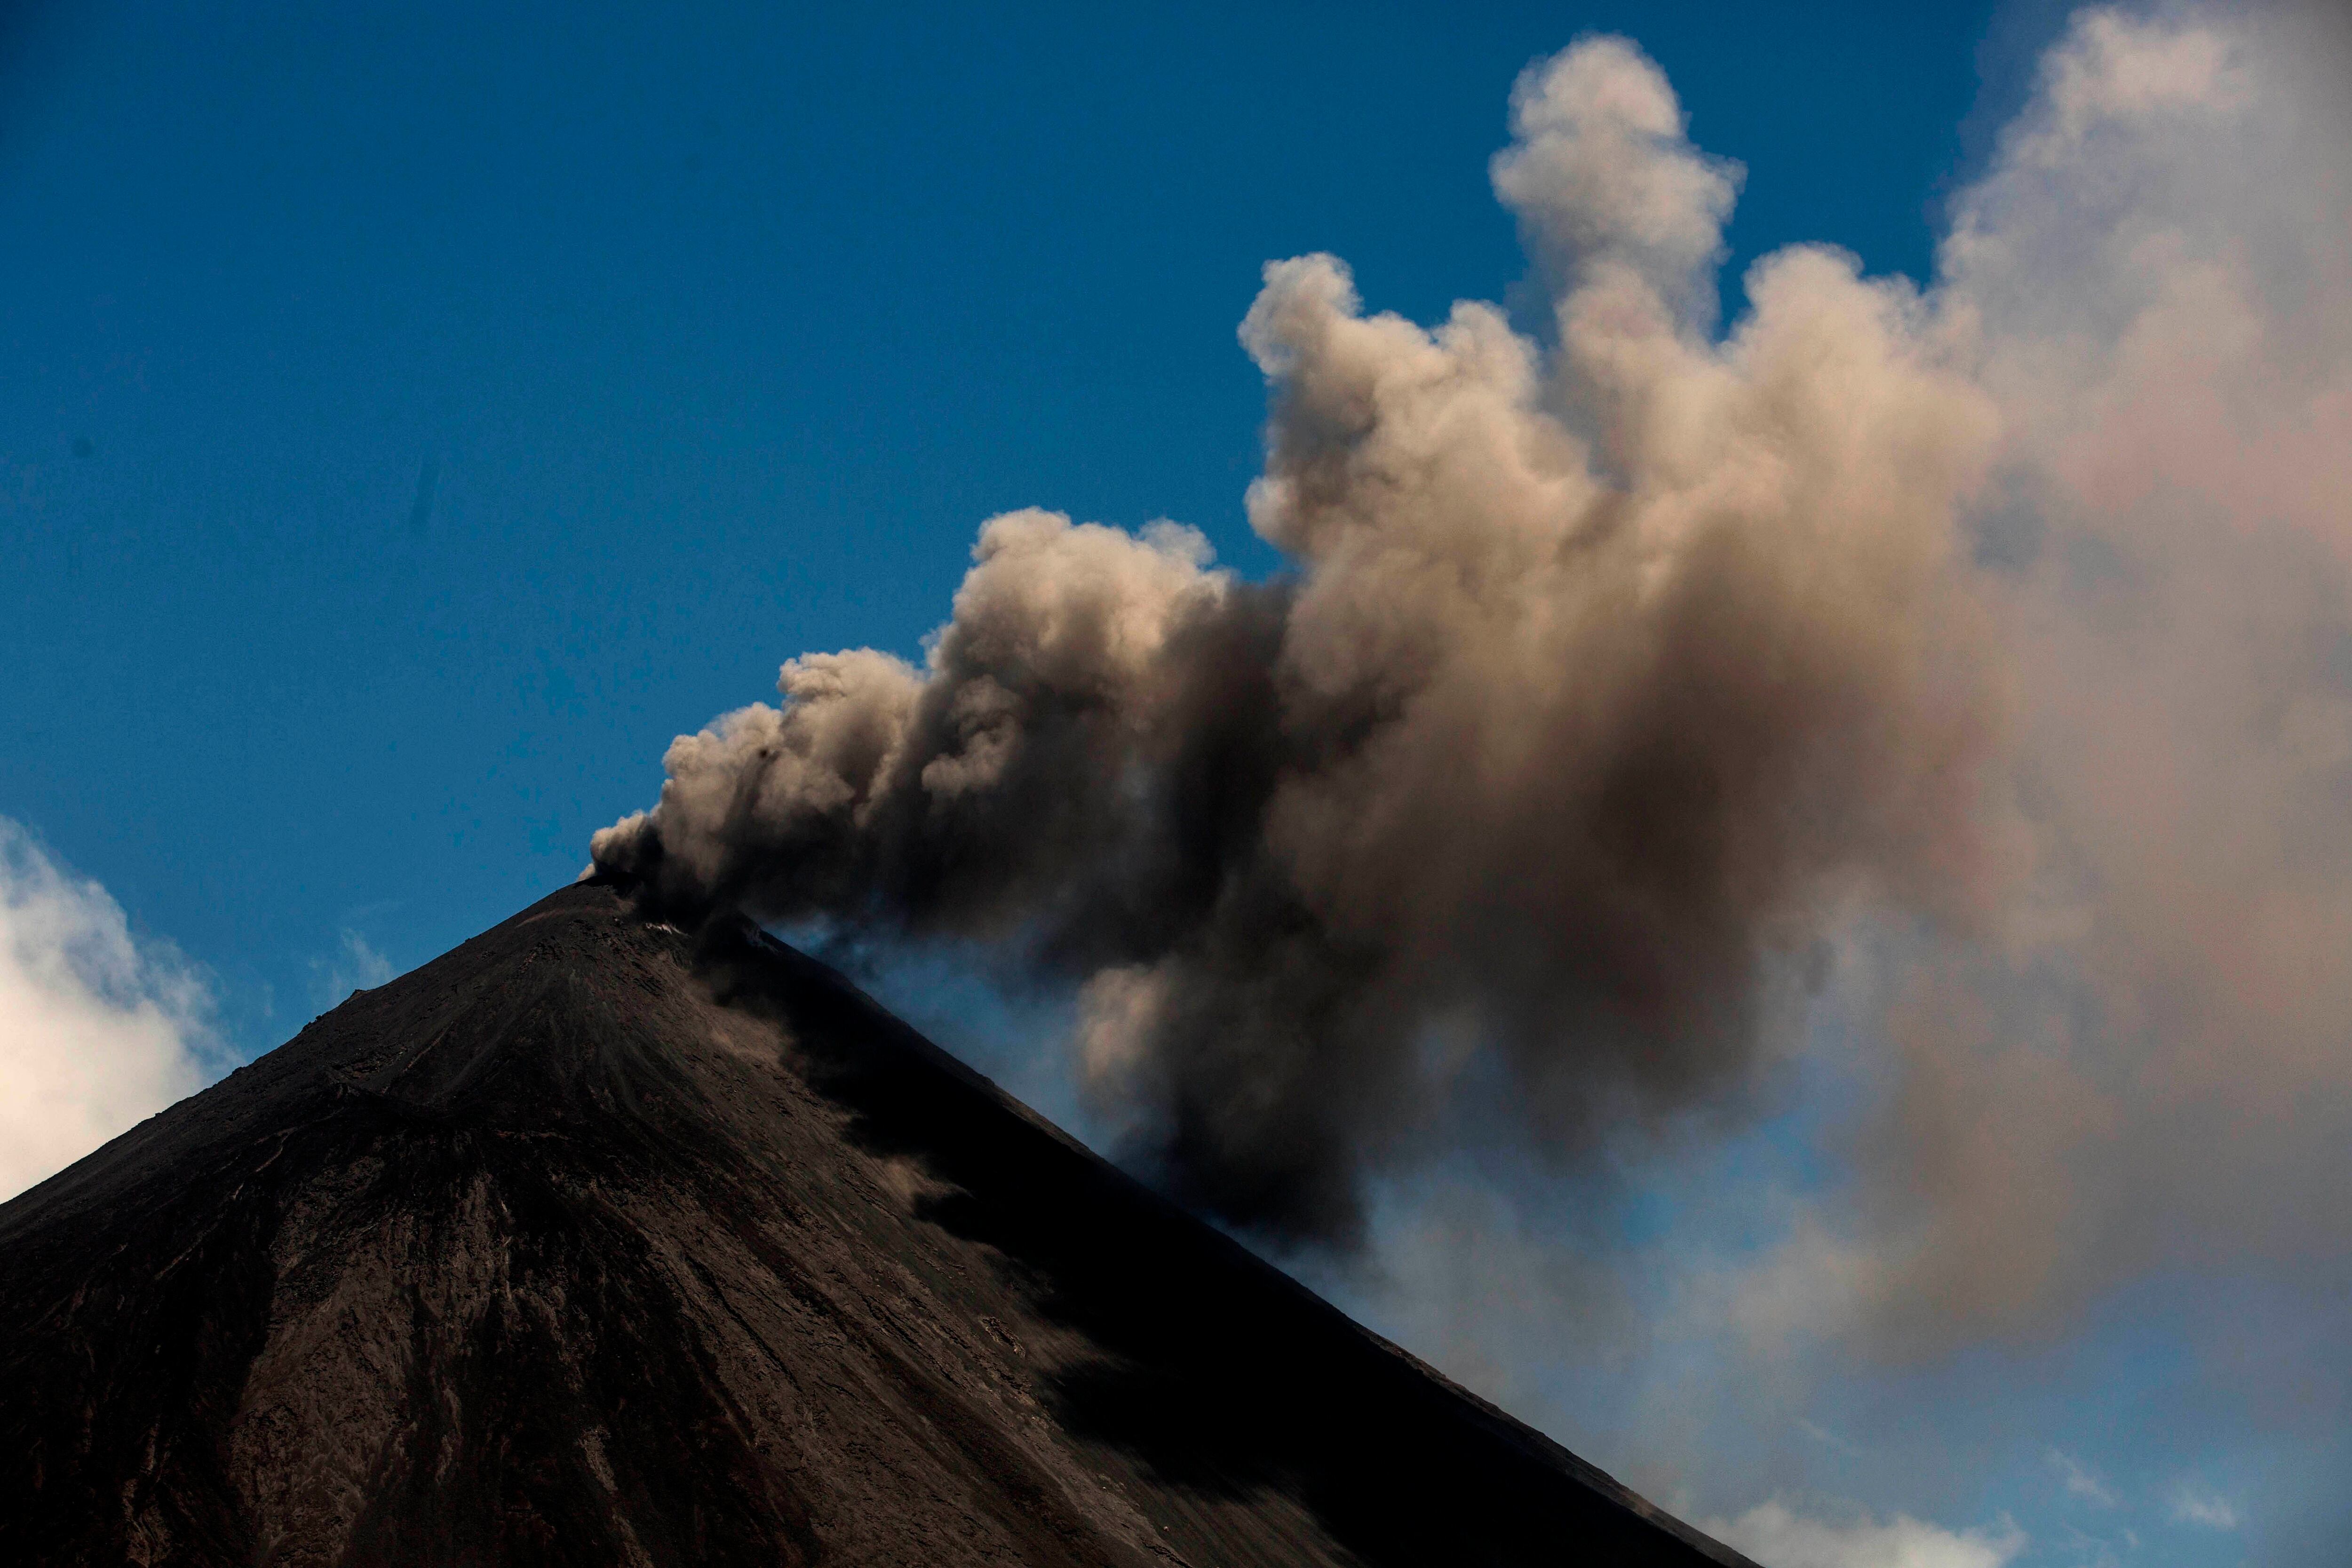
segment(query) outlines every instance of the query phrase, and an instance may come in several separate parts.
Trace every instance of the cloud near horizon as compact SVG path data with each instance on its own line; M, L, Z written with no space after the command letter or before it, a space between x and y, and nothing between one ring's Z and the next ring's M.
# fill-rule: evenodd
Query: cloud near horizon
M2011 1523L1992 1529L1954 1531L1900 1514L1882 1524L1865 1516L1834 1523L1803 1517L1778 1500L1766 1502L1736 1518L1706 1521L1701 1528L1770 1568L2002 1568L2028 1546L2028 1538Z
M207 1079L212 1000L207 981L166 942L133 938L121 906L95 881L77 878L53 859L18 824L0 817L0 1200L16 1194L147 1117L200 1088Z

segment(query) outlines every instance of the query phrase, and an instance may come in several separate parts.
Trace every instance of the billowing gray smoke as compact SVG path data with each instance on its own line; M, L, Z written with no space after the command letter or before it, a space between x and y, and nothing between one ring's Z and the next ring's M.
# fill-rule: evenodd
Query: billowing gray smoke
M2245 1267L2352 1279L2352 31L2338 7L2077 16L1979 181L1958 195L1932 289L1862 279L1843 254L1798 247L1757 265L1743 315L1718 340L1711 280L1739 170L1693 150L1666 82L1629 44L1591 39L1526 75L1495 170L1551 304L1531 336L1471 302L1434 331L1362 310L1338 260L1276 262L1242 331L1272 386L1266 469L1248 496L1253 524L1293 565L1267 584L1213 571L1199 536L1166 523L1136 536L1031 510L993 519L925 668L867 650L793 660L781 709L750 707L674 745L660 804L598 836L595 858L678 911L726 905L862 933L965 942L1078 987L1082 1080L1167 1183L1188 1198L1277 1237L1348 1237L1373 1178L1466 1138L1566 1155L1634 1151L1612 1136L1737 1102L1760 1064L1796 1051L1847 1097L1819 1139L1836 1180L1788 1203L1780 1235L1725 1276L1722 1311L1763 1344L1839 1333L1899 1355L2046 1325L2147 1271Z
M1917 297L1820 249L1782 254L1750 280L1751 312L1725 343L1712 342L1712 275L1738 171L1693 151L1664 77L1626 43L1582 43L1523 79L1495 178L1553 289L1558 346L1541 351L1491 307L1465 302L1435 331L1360 310L1345 267L1321 255L1272 264L1241 335L1272 384L1267 468L1248 495L1252 523L1296 568L1262 585L1213 569L1200 535L1169 523L1133 535L1031 510L992 519L924 669L871 649L799 658L783 667L782 708L750 707L672 746L659 805L596 836L597 866L636 877L659 906L975 942L1081 984L1084 1078L1180 1195L1276 1237L1347 1237L1366 1170L1415 1148L1466 1100L1510 1103L1545 1147L1583 1147L1601 1121L1673 1110L1748 1072L1780 991L1837 909L1874 898L1946 922L1972 916L1987 862L1988 769L2006 728L2007 693L1958 512L1987 472L1998 424L1992 402L1934 348Z

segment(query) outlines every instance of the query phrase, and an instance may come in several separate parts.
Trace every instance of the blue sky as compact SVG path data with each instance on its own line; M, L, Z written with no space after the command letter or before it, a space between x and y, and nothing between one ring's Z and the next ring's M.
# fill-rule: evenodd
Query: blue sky
M1266 384L1234 336L1267 259L1327 249L1347 258L1370 305L1434 321L1460 297L1521 303L1528 262L1486 174L1521 68L1596 30L1635 37L1679 91L1696 143L1746 165L1723 273L1728 318L1756 257L1815 239L1927 285L1950 198L1982 173L2068 14L2063 5L1468 5L1436 6L699 8L34 5L0 10L0 813L121 904L132 942L174 945L212 998L220 1058L267 1050L348 989L422 962L576 875L591 832L653 799L669 737L772 691L778 661L802 650L873 645L914 658L947 608L982 519L1031 504L1129 528L1174 517L1253 576L1277 565L1242 510L1261 459ZM1473 1361L1512 1406L1699 1517L1729 1520L1780 1496L1807 1519L1933 1524L1939 1563L2322 1563L2344 1542L2341 1378L2296 1403L2329 1344L2231 1340L2236 1292L2160 1270L2104 1293L2048 1335L1893 1367L1789 1360L1746 1371L1717 1336L1657 1330L1594 1352L1555 1314L1603 1310L1564 1273L1510 1310L1444 1300L1412 1238L1453 1202L1499 1277L1574 1249L1580 1192L1530 1173L1459 1181L1396 1195L1391 1278L1318 1277L1425 1355ZM1699 1252L1780 1222L1720 1194L1806 1187L1832 1108L1798 1095L1785 1113L1636 1186L1604 1250L1631 1268L1651 1230ZM999 1004L946 959L885 976L908 1010L1056 1115L1083 1119L1054 1044L1067 998ZM1693 1300L1618 1281L1619 1306L1664 1322Z
M1634 30L1678 83L1701 142L1748 162L1730 266L1788 240L1832 236L1877 268L1926 272L1939 196L1965 166L1987 8L1824 8L1802 23L1706 6L1208 11L747 8L693 18L549 8L37 8L8 38L0 142L2 497L16 561L0 624L12 681L0 804L224 977L240 1045L258 1049L307 1016L310 966L349 926L400 964L428 957L577 870L588 832L650 797L667 736L767 691L784 652L864 643L910 652L940 617L980 519L1026 503L1129 526L1166 515L1202 527L1230 562L1267 569L1239 504L1257 463L1263 383L1232 335L1265 259L1318 248L1347 256L1373 300L1426 320L1460 297L1500 297L1525 268L1485 177L1517 70L1588 29Z

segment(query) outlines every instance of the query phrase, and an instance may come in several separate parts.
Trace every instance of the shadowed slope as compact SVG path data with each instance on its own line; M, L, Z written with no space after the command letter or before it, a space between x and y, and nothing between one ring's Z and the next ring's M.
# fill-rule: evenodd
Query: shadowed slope
M738 924L691 937L639 921L610 888L579 885L313 1024L289 1043L0 1208L0 1561L53 1563L622 1563L1421 1564L1743 1563L1350 1321L1213 1230L1150 1194L910 1032L826 968Z

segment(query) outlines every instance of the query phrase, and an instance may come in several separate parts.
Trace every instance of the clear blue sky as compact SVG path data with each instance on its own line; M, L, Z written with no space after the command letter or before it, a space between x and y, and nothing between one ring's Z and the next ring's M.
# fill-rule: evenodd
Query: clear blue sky
M1527 265L1486 177L1516 73L1593 30L1633 36L1674 80L1700 145L1745 163L1726 300L1748 259L1793 240L1833 241L1878 271L1926 278L1946 195L1977 166L2065 11L2056 5L1454 4L1437 6L714 7L0 5L0 808L212 973L233 1047L265 1050L319 1012L352 936L405 969L574 877L593 830L652 800L669 737L771 691L782 657L865 643L911 654L943 615L982 519L1025 504L1132 527L1164 515L1195 525L1247 573L1274 565L1244 522L1241 495L1258 465L1265 386L1234 337L1266 259L1326 249L1348 258L1370 305L1432 321L1459 297L1506 299ZM1724 1474L1772 1474L1752 1449L1817 1439L1822 1495L1974 1527L2012 1513L2032 1530L2035 1563L2084 1563L2033 1430L2158 1478L2188 1448L2156 1430L2197 1410L2163 1327L2124 1303L2047 1356L2040 1390L1935 1428L1982 1364L1853 1381L1814 1406L1849 1424L1723 1447ZM1558 1398L1595 1423L1642 1390L1632 1377ZM2233 1563L2243 1541L2210 1532L2183 1562ZM2345 1452L2339 1436L2274 1456L2307 1468ZM1727 1486L1690 1504L1731 1510L1759 1500Z

